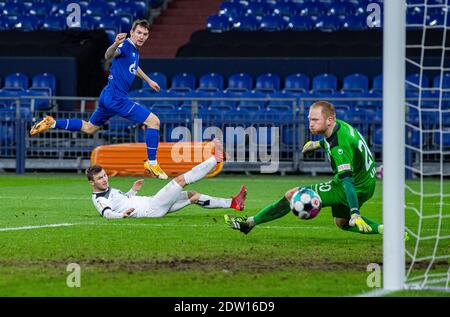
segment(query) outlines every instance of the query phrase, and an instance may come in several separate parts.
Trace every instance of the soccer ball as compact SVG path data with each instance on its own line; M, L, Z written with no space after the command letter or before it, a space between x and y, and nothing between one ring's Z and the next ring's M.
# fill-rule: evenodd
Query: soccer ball
M299 218L304 220L311 219L317 216L321 209L322 204L320 196L314 191L310 189L306 188L301 188L299 191L295 192L292 198L290 203L291 205L291 209L294 215Z

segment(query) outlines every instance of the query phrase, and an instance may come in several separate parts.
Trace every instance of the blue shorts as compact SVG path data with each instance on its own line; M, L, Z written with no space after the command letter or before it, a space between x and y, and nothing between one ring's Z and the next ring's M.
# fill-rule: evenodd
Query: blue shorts
M103 126L105 122L109 120L113 116L117 115L132 121L136 123L144 123L148 117L151 113L151 111L136 102L133 101L126 97L113 96L107 89L103 89L100 95L98 106L97 108L90 118L89 122L96 126Z

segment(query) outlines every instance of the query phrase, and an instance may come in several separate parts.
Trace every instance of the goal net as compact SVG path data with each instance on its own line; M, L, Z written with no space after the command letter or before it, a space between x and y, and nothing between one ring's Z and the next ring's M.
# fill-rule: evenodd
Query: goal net
M450 147L450 14L448 14L450 0L406 0L406 41L405 124L405 227L410 239L405 242L405 253L406 269L405 288L416 289L429 289L450 290Z

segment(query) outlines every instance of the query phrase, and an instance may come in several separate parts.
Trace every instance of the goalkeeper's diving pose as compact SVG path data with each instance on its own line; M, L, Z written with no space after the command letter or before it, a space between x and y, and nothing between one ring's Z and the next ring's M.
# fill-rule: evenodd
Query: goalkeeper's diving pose
M143 185L143 180L136 181L130 191L124 193L116 189L109 187L108 177L104 169L98 165L91 166L85 171L93 190L92 196L92 200L96 208L101 215L106 218L125 218L129 217L142 218L146 217L151 218L162 217L168 213L176 211L191 204L196 204L205 208L231 208L239 211L244 209L245 205L246 189L244 185L236 196L230 199L213 197L192 191L183 191L184 187L201 179L211 171L215 167L218 162L222 162L224 157L223 147L219 140L216 139L212 141L214 144L214 155L198 165L186 173L175 178L166 185L153 196L138 196L136 195Z
M382 233L384 226L360 215L360 207L373 196L376 184L376 169L374 160L365 140L357 130L344 121L336 119L334 107L331 103L324 101L319 101L310 106L309 117L309 127L312 134L324 136L320 141L308 141L303 148L303 153L311 152L322 147L328 155L334 175L333 179L328 182L306 186L318 193L322 201L322 207L331 207L335 225L344 230L365 234L375 234ZM290 212L290 201L295 192L300 189L296 187L286 192L284 196L272 204L267 206L251 217L241 217L225 215L225 220L231 228L238 230L246 234L255 226L282 217Z

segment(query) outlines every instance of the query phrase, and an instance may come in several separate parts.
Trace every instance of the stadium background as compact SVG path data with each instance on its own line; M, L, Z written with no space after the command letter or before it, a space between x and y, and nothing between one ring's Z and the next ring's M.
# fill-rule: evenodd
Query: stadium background
M60 118L88 118L95 108L97 98L107 81L108 65L102 56L118 32L128 32L134 18L146 18L152 22L150 37L141 52L140 66L163 90L156 94L139 79L134 82L130 96L156 113L162 122L161 141L177 141L171 138L171 130L180 125L191 128L194 118L202 118L204 126L233 127L266 126L280 128L280 170L272 176L258 176L261 163L233 162L225 164L222 174L212 181L217 187L216 195L231 195L243 181L254 193L248 204L248 213L252 214L293 186L326 180L331 170L322 151L309 158L301 156L301 147L310 137L307 126L308 105L319 99L327 99L335 104L338 117L357 127L368 141L377 161L381 164L382 125L382 29L379 25L368 26L369 3L383 4L381 0L316 0L256 1L210 0L78 1L82 13L80 26L68 28L66 21L68 1L0 1L0 167L5 173L0 175L6 218L2 217L3 227L38 225L89 220L87 227L40 229L41 235L32 235L33 250L27 250L27 231L3 232L16 237L15 243L4 247L3 273L14 272L1 283L15 294L80 295L96 295L95 289L87 287L76 293L58 284L58 278L65 275L53 268L47 273L52 277L47 286L39 286L38 277L29 288L12 286L15 276L19 282L52 262L57 268L69 261L86 261L98 275L92 279L107 279L113 273L119 276L135 269L145 276L146 269L167 271L175 267L168 285L187 272L200 280L192 295L294 296L301 295L351 295L367 291L364 255L376 263L381 261L381 237L363 237L338 233L328 213L307 230L294 219L284 219L250 241L215 223L223 221L218 213L189 210L157 221L139 220L135 240L145 241L148 230L157 241L157 233L171 241L167 246L158 241L157 252L144 243L129 249L115 239L130 234L131 227L107 226L97 216L87 200L71 205L74 201L88 197L89 192L81 173L89 164L90 151L100 145L143 141L142 127L120 118L112 118L95 137L53 130L31 139L27 132L32 123L47 113ZM260 287L239 290L229 285L220 293L220 287L202 290L202 277L197 276L205 267L219 273L216 282L220 284L223 272L237 270L240 279L242 272L227 260L222 268L218 259L236 257L263 281ZM132 294L159 295L190 294L184 288L146 289L151 280L139 284ZM271 280L295 279L301 286L303 277L319 285L313 290L282 282L270 292ZM376 197L366 212L381 221L381 198L379 187ZM353 252L354 257L333 251L331 238L338 234L340 243ZM347 275L354 281L341 289L331 287L332 277ZM95 242L94 224L111 237L112 245ZM440 79L437 73L422 80L421 86L439 87ZM441 147L441 139L431 135L423 142L427 148ZM131 178L110 179L114 187L131 185ZM220 246L213 248L196 236L201 231ZM407 86L407 97L414 101L420 97L415 86ZM168 232L177 227L177 220L187 224L175 238ZM36 246L55 237L58 242L43 251ZM161 183L148 179L146 195L159 187ZM413 145L419 142L419 134L407 130L407 137ZM432 127L436 121L431 112L421 123ZM420 18L420 12L412 10L406 15L409 22ZM407 69L409 82L419 83L419 75ZM248 136L234 140L248 152ZM431 166L440 160L431 154L422 162ZM184 240L194 249L182 250L175 241ZM106 295L125 295L111 286L106 288ZM260 251L265 264L260 267L253 247ZM412 28L408 30L408 37L419 37L422 33ZM317 271L330 275L330 279L314 279ZM270 195L264 196L266 182L273 182ZM426 97L432 105L437 95L431 91ZM450 88L450 75L443 79L443 88ZM407 151L407 161L414 164L416 157ZM429 11L431 21L443 13ZM409 112L411 121L419 121L417 113ZM64 239L73 249L73 253L64 248ZM445 146L450 147L448 133L443 140ZM20 197L27 197L28 202L15 202ZM208 185L198 185L198 189L209 190ZM28 267L15 272L15 265ZM440 58L431 54L425 60ZM354 264L353 270L346 267L349 262ZM323 177L309 178L323 172ZM270 261L272 255L281 262ZM236 254L228 249L233 244ZM266 238L269 246L262 246ZM435 34L430 32L430 43Z

